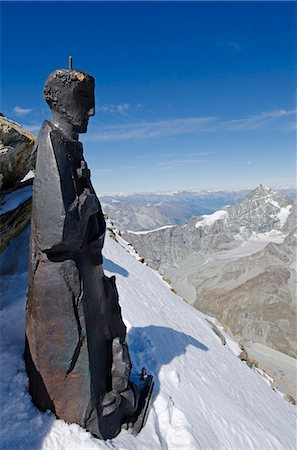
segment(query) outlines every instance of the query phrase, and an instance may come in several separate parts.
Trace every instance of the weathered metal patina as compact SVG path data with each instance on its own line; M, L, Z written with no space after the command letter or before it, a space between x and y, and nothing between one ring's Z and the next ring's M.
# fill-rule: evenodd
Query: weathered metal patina
M124 423L136 421L140 406L139 400L141 390L147 383L143 379L138 386L129 380L131 367L128 349L125 339L127 331L122 319L114 277L106 278L102 266L102 250L106 227L100 204L90 180L90 173L84 158L82 145L78 140L78 134L87 132L88 118L94 114L94 79L89 74L71 68L57 70L50 74L45 84L44 96L52 112L52 120L43 123L36 142L37 154L33 196L29 268L29 284L27 297L25 361L29 378L29 387L33 401L40 410L52 410L57 417L71 423L77 423L98 437L105 439L116 436Z

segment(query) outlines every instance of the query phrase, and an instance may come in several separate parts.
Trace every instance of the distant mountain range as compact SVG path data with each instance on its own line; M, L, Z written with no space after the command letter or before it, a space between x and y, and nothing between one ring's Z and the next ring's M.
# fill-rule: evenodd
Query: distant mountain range
M121 229L137 231L142 231L149 230L161 227L165 225L175 225L182 224L194 216L199 216L203 214L210 214L227 205L233 205L244 198L248 194L249 190L230 191L224 190L217 191L182 191L167 193L154 193L106 195L100 196L101 201L105 212L109 214L114 223ZM296 196L296 189L284 189L280 191L289 196Z
M124 238L130 242L149 265L156 269L168 279L182 297L196 308L215 317L228 328L239 339L246 344L256 342L280 351L293 357L297 357L296 320L296 244L297 240L296 225L296 199L290 198L261 185L236 204L225 207L210 215L203 215L189 219L186 223L145 233L123 233Z

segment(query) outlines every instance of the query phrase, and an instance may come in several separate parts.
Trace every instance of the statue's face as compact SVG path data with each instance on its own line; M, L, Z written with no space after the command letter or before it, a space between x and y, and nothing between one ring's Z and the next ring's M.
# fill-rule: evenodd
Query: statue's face
M69 95L65 95L63 108L66 113L67 117L67 121L71 123L74 127L74 130L78 133L85 133L87 130L89 117L93 116L95 113L94 88L94 81L89 79L87 83L77 83L73 86L70 87Z
M87 129L89 117L95 114L94 92L95 82L93 77L83 72L77 70L59 69L50 74L46 81L44 89L44 96L51 110L59 113L67 123L72 125L76 133L85 133Z

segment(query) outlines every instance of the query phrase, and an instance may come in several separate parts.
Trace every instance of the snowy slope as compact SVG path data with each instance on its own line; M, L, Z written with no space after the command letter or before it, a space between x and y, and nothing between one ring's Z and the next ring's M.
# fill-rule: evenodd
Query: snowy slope
M24 317L26 282L26 275L23 264L19 265L19 272L15 275L8 274L3 277L2 290L1 333L1 365L0 369L1 391L1 449L83 450L109 448L117 450L176 449L186 450L205 449L296 449L296 408L284 400L279 393L273 391L266 380L239 360L234 353L234 345L222 346L220 340L212 331L206 317L177 297L155 272L139 262L116 242L107 235L104 253L106 274L116 274L122 310L128 330L128 340L134 370L139 371L144 365L155 378L154 399L146 426L138 436L134 437L130 431L123 431L116 439L107 442L99 441L76 425L69 425L55 418L51 413L40 413L32 404L27 391L28 383L22 358L24 343ZM26 258L28 233L24 232L9 245L14 246L22 261ZM10 258L13 253L10 247Z

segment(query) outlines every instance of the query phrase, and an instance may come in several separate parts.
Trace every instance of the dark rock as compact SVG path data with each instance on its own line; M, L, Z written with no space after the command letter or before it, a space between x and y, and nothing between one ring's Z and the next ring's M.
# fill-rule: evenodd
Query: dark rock
M6 248L10 240L17 236L27 225L31 219L32 203L32 199L28 198L25 202L22 203L14 209L0 216L0 254Z
M30 133L22 129L22 127L16 123L4 117L0 116L0 173L2 176L2 181L0 188L7 189L14 187L18 181L19 183L29 171L34 168L35 161L34 148L36 137Z
M289 394L286 394L285 397L286 400L290 403L294 405L296 405L296 401L294 397Z

